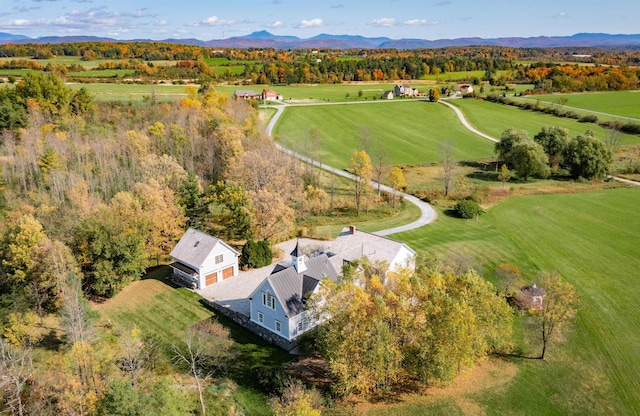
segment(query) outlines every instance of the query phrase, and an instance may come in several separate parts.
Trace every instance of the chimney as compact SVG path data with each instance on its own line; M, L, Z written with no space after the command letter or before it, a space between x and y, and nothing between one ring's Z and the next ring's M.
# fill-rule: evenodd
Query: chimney
M355 234L356 230L356 226L352 225L350 225L349 228L349 233L351 234Z

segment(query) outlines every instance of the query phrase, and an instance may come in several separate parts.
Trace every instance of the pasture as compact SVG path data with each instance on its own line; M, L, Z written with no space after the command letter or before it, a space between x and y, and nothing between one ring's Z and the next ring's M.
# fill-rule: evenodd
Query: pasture
M439 160L438 149L440 143L451 140L454 144L454 155L459 160L469 160L490 157L493 151L493 143L479 139L460 124L452 111L446 107L424 101L399 100L392 102L382 102L366 104L288 107L276 125L274 133L280 137L281 144L303 151L313 129L320 134L319 158L323 163L340 168L347 168L354 149L358 149L362 146L358 140L360 129L366 128L370 131L373 143L383 144L386 155L385 166L393 165L428 164Z
M604 140L611 131L592 123L581 123L573 119L557 117L543 113L524 110L514 107L481 100L467 99L461 99L448 101L462 110L470 123L481 131L496 138L500 138L502 132L509 128L527 131L532 139L544 126L560 126L568 129L572 138L583 133L587 130L592 130L598 139ZM621 145L628 145L640 144L640 137L634 135L622 134Z
M509 200L492 208L477 221L454 218L440 208L437 222L425 227L393 236L416 248L443 255L455 252L465 252L474 256L486 276L491 279L496 266L501 263L512 263L521 269L530 282L539 271L556 271L575 286L580 297L578 319L565 344L553 344L545 361L515 358L511 360L519 366L518 374L502 389L470 397L492 414L636 414L640 408L640 352L640 306L636 300L640 287L637 237L640 233L640 214L636 208L640 202L640 194L637 189L614 189L576 194L536 196ZM540 343L523 335L523 354L530 356L539 355Z
M159 101L169 101L182 99L187 97L184 85L160 84L137 84L115 83L75 83L67 85L73 89L85 88L99 101L141 101L146 96L154 94Z
M557 103L561 97L567 100L564 105L567 107L573 107L625 117L634 118L640 120L640 91L618 91L616 92L609 92L562 94L543 95L537 96L525 97L530 100L537 100L548 103Z

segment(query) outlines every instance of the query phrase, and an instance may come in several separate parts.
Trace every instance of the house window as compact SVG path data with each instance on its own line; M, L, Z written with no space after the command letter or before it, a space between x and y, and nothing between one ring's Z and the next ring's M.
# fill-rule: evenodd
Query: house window
M223 262L223 256L221 253L220 255L216 255L215 258L215 264L219 264Z
M281 322L277 320L275 320L275 328L277 332L281 332Z
M268 290L267 292L263 292L263 305L275 310L275 299Z
M302 332L303 328L303 322L301 321L300 320L297 324L297 331L298 333Z
M258 319L260 323L264 323L264 316L262 312L259 312L258 315Z

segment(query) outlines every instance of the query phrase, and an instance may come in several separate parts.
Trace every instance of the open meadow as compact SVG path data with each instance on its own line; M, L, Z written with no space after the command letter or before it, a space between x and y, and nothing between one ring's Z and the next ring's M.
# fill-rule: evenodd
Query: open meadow
M640 289L637 237L640 233L640 214L636 208L640 201L639 189L612 189L578 194L538 196L512 199L492 208L477 220L463 220L453 217L445 210L440 210L438 220L429 226L393 236L416 248L443 255L456 252L472 254L485 276L492 278L496 266L501 263L512 263L521 269L524 277L531 281L539 271L558 271L562 277L574 285L580 297L578 319L565 344L553 344L545 361L516 358L511 360L518 364L518 373L506 387L491 393L471 396L490 414L637 414L640 407L640 349L640 307L636 299ZM523 336L522 352L529 357L539 354L540 342Z
M558 103L560 99L566 99L564 106L573 107L631 118L640 119L640 91L617 91L615 92L601 92L543 95L525 97L530 100L537 100L548 103Z
M604 140L611 131L592 123L581 123L576 120L554 116L542 113L525 110L510 106L474 99L460 99L447 101L462 110L470 123L481 131L496 138L500 138L502 132L509 128L527 131L532 139L544 126L560 126L569 130L571 137L583 134L588 130L592 130L598 139ZM621 145L633 145L640 144L640 136L627 134L621 134Z
M176 101L187 97L184 85L160 84L151 85L147 84L102 83L78 83L67 85L73 89L86 88L94 97L98 101L142 101L144 97L155 95L158 101Z
M362 147L358 141L359 129L365 127L370 130L373 142L384 144L386 155L385 165L428 164L439 160L438 148L441 143L451 140L454 144L455 156L458 160L467 160L490 157L493 151L493 144L488 141L480 140L466 129L458 122L454 113L448 108L430 102L402 100L398 102L382 102L374 104L350 105L302 106L300 107L288 107L276 125L275 132L280 138L281 143L294 149L302 149L303 144L310 136L312 130L316 128L320 135L320 160L334 167L347 168L354 149Z

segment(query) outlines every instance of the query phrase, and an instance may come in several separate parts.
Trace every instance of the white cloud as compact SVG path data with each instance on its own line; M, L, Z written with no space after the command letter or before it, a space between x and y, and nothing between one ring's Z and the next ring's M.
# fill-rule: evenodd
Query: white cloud
M45 29L49 32L58 33L76 32L93 33L104 31L111 33L124 33L147 25L147 22L138 20L141 18L152 17L147 14L145 9L141 9L130 12L121 13L108 11L105 7L89 9L85 11L73 10L67 13L52 18L30 19L23 19L1 20L0 26L8 30L15 29L28 29L34 31L39 32ZM135 23L132 19L136 19Z
M437 25L442 23L443 22L437 20L433 21L430 21L426 19L410 19L412 20L408 20L404 21L404 25L409 25L428 26L432 26Z
M299 28L306 29L305 28L320 27L324 25L324 23L322 19L318 18L313 18L315 19L307 20L303 20L295 27Z
M383 27L390 27L396 25L396 19L394 18L382 18L378 19L374 19L367 24L374 26Z
M165 26L169 24L169 21L167 20L160 20L154 23L156 24L154 25L159 26Z
M560 12L553 16L555 18L568 18L569 16L568 14L564 12Z
M222 26L231 25L237 22L234 20L230 20L220 19L220 18L216 16L212 16L202 21L190 24L193 26Z
M284 27L284 23L280 21L275 21L273 22L266 25L266 26L270 28L279 28Z

